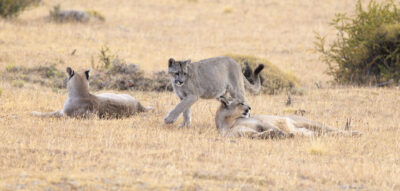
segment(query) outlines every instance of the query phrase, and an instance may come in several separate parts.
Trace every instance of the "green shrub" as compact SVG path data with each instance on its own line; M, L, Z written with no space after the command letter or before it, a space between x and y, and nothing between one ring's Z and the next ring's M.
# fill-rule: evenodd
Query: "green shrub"
M254 70L258 64L263 63L265 66L264 70L261 72L262 84L263 87L262 90L263 93L272 94L277 94L288 90L292 92L292 93L296 93L294 88L297 86L298 82L297 78L293 75L289 73L286 73L282 71L276 66L272 64L267 60L255 57L256 56L245 55L229 54L225 56L227 56L234 59L236 61L242 66L243 72L247 79L251 82L251 76L250 76L252 72L249 72L249 69ZM248 70L244 63L245 63L246 61L250 67Z
M4 18L7 18L16 16L21 12L27 8L28 6L39 3L41 1L39 0L0 0L0 16Z
M325 37L316 36L317 40L316 45L317 51L322 54L321 58L323 62L327 63L329 67L328 73L334 76L335 80L339 83L361 85L381 84L386 82L393 81L398 83L400 79L400 14L396 5L392 2L384 4L379 4L372 0L369 3L367 9L363 9L361 2L357 2L355 16L349 17L344 14L337 14L335 19L330 23L337 31L337 37L331 45L326 49L325 46Z

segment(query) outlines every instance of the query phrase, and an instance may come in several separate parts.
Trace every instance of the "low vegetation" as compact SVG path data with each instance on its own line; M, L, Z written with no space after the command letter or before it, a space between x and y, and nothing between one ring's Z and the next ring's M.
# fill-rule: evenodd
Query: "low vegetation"
M109 89L124 90L158 91L172 91L172 87L167 73L163 71L155 72L149 77L145 77L145 74L143 70L139 68L139 65L127 63L124 59L120 59L117 55L113 54L107 46L103 46L99 52L98 58L98 62L92 61L91 65L97 72L92 75L90 80L91 88L95 90Z
M65 72L61 71L56 68L56 64L49 64L47 65L34 67L28 68L29 67L10 65L6 66L6 71L1 74L1 76L3 79L12 81L12 85L15 87L23 87L24 82L28 82L54 88L66 88L66 77Z
M118 58L114 58L109 64L103 66L106 68L98 70L98 72L91 75L90 84L92 89L97 90L107 89L126 90L154 91L172 91L172 87L170 83L169 77L167 73L163 71L158 72L154 72L150 77L145 77L144 71L140 69L137 64L128 64L123 60Z
M292 93L296 93L295 87L299 84L297 79L294 75L282 71L276 66L269 62L268 60L248 55L228 54L227 56L231 57L236 61L241 64L244 74L249 81L252 82L252 71L256 68L258 64L264 64L265 66L264 70L261 72L262 92L269 94L276 94L281 93L285 91L291 91ZM244 64L248 62L248 67Z
M91 66L95 69L90 76L90 88L93 90L101 90L105 89L122 90L158 91L156 92L165 91L172 91L172 86L171 86L168 74L164 71L153 72L149 77L146 77L144 71L136 64L128 64L125 60L118 58L118 55L112 54L108 47L103 46L100 50L98 62L92 61ZM28 82L38 84L55 89L61 89L66 88L67 77L64 70L60 70L56 68L56 64L52 64L42 65L30 68L22 66L15 66L14 64L6 65L6 70L1 75L4 79L12 81L15 87L23 86L21 82Z
M92 90L101 90L105 89L122 90L160 91L172 91L172 87L170 84L169 78L167 73L162 71L153 73L150 77L145 77L143 70L139 69L139 66L135 64L128 64L124 61L119 59L114 59L108 69L92 71L90 78L90 86ZM35 67L30 68L21 66L11 66L7 67L6 71L1 74L2 78L8 80L12 81L12 85L15 87L23 87L23 82L28 82L57 89L62 89L66 88L67 77L64 71L57 69L55 64Z
M368 6L365 10L359 0L357 4L355 16L351 17L340 13L336 15L331 24L336 29L337 37L333 43L326 49L326 38L318 35L316 45L318 51L321 55L322 61L329 65L329 74L333 75L336 81L344 84L367 85L383 85L393 83L399 83L400 77L400 13L396 4L392 1L388 3L380 4L372 0L369 2Z
M62 10L60 5L55 5L52 10L49 11L50 20L61 23L66 22L79 22L84 23L89 21L90 17L86 12L75 10Z
M105 16L99 12L93 9L85 11L73 10L62 10L60 5L57 5L53 7L53 9L49 11L49 17L51 21L54 21L59 23L70 22L74 22L85 23L91 20L92 18L103 22L105 21Z

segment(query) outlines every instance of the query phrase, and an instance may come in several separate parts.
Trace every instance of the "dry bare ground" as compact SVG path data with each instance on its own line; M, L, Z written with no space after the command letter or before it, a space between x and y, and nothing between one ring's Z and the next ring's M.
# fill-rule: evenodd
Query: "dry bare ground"
M364 136L356 138L337 137L297 138L282 140L267 140L229 139L219 136L215 128L214 117L218 103L213 100L197 102L193 108L193 127L189 129L177 129L177 124L169 126L163 125L163 116L179 101L173 93L127 92L147 105L153 106L156 111L121 120L91 120L57 119L44 120L28 116L31 110L49 111L62 108L67 92L25 83L22 89L8 81L0 81L0 190L228 190L400 190L400 141L399 125L400 92L397 88L387 89L340 87L331 87L326 84L331 78L324 73L326 67L312 51L314 31L332 35L334 30L327 25L336 12L352 12L355 2L342 0L310 1L285 0L281 1L239 0L204 1L200 0L117 0L113 1L45 0L40 6L25 12L16 20L0 20L0 59L1 73L10 65L36 66L55 62L60 70L68 66L81 69L89 68L92 59L96 60L101 46L106 45L116 54L130 62L138 63L148 72L166 69L168 58L196 60L228 53L250 54L268 59L282 69L298 76L305 93L294 97L292 106L285 106L286 95L261 95L248 97L255 113L276 114L283 115L301 109L306 111L305 116L339 128L344 128L346 118L352 118L353 129L362 131ZM84 10L93 9L103 13L106 18L106 23L92 22L85 24L70 23L64 24L49 23L44 18L52 7L59 3L64 7ZM315 87L314 82L322 83L322 90Z

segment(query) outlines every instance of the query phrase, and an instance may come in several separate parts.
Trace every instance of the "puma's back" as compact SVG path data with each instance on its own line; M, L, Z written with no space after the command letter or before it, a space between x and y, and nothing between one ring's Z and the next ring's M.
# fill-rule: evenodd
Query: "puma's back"
M224 93L227 88L244 93L243 74L242 76L240 65L236 63L233 59L226 57L217 57L204 60L194 63L191 67L194 76L192 77L193 82L197 87L200 94L202 98L214 98Z
M199 97L207 99L216 98L227 92L232 93L238 96L238 98L244 99L245 90L244 77L241 71L240 65L231 58L227 57L216 57L202 60L192 63L189 60L185 61L176 61L170 58L169 65L169 69L168 69L175 92L179 94L197 94Z

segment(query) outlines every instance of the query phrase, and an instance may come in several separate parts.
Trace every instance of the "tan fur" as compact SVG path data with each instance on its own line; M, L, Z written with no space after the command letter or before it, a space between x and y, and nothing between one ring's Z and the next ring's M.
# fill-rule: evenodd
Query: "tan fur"
M88 80L89 76L89 71L81 72L79 73L74 71L68 67L67 71L69 78L67 85L68 95L62 110L48 113L44 113L33 111L32 115L44 117L61 117L65 116L74 117L87 117L95 115L101 118L114 118L127 117L139 112L144 112L150 110L151 108L142 107L141 103L131 96L126 94L120 94L106 93L95 95L89 93L89 84Z
M227 136L257 138L262 139L291 137L300 135L305 136L315 136L328 134L333 135L340 135L351 136L360 135L360 132L356 131L341 131L317 122L315 122L299 116L285 116L263 115L259 115L252 117L247 117L251 108L245 103L237 99L229 100L224 97L220 97L221 105L216 115L216 126L220 133Z
M233 97L246 102L245 93L245 88L254 93L259 91L261 86L260 81L259 74L264 67L261 63L257 69L256 69L253 76L255 84L251 85L244 76L241 71L240 65L232 59L227 57L216 57L203 60L193 63L189 60L185 61L175 61L172 57L169 61L168 71L174 91L181 101L175 108L168 113L164 120L165 123L169 124L175 122L179 115L183 112L184 120L182 126L190 126L190 107L199 99L215 99L223 95L228 94Z

